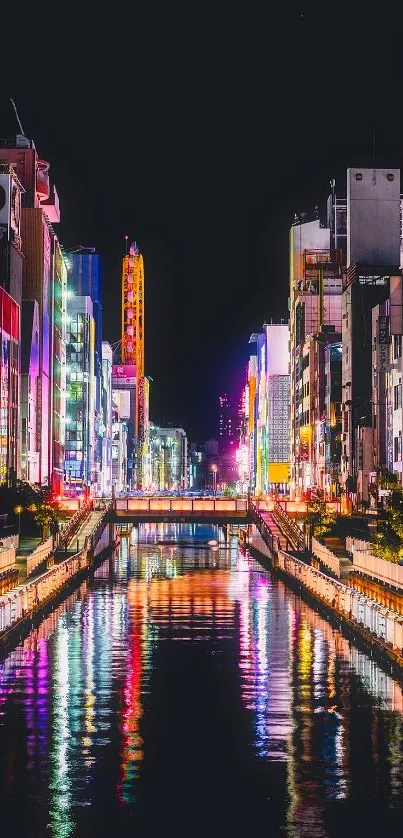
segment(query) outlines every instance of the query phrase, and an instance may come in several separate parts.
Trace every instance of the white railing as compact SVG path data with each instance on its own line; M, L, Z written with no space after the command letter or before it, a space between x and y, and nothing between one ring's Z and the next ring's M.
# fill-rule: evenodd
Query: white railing
M364 595L356 590L347 586L336 580L332 579L319 571L279 549L276 563L285 573L294 578L304 587L322 600L331 607L347 617L383 642L388 644L402 656L403 652L403 617Z
M27 555L27 575L33 572L37 566L50 556L53 550L53 537L47 538L47 540L40 544L38 546L33 552Z
M0 597L0 633L10 628L27 615L33 613L44 603L62 589L69 580L81 570L89 566L89 555L87 547L79 553L65 560L54 566L36 578L11 590L6 594Z
M346 551L353 554L355 550L356 551L365 551L370 552L370 546L371 546L370 542L360 539L354 537L348 536L346 538Z
M11 567L15 566L16 555L16 551L15 547L10 547L5 549L0 548L0 572L1 572Z
M353 552L353 563L354 569L394 586L403 589L403 567L390 561L376 557L369 552L359 550Z
M0 537L0 553L2 549L6 549L13 548L18 549L19 545L19 534L15 534L8 536L4 537Z
M312 536L312 553L324 564L337 576L340 577L340 561L338 557L324 545L322 544L316 539Z

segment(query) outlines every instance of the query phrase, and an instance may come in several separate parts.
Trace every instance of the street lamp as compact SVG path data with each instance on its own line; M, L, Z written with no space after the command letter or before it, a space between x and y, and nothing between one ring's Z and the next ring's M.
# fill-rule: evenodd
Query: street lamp
M18 529L19 539L20 537L20 528L21 514L23 511L23 506L21 505L16 505L14 508L14 512L18 517Z
M213 495L217 494L216 493L217 474L218 468L216 464L211 465L211 469L213 477Z

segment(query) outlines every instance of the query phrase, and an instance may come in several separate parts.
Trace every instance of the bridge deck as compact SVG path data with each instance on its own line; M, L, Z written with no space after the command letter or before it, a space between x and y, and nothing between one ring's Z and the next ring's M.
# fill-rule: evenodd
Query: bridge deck
M246 522L250 517L247 499L201 498L148 498L128 497L116 499L111 513L112 520L119 521L151 522L166 521L195 522L199 521L224 522Z

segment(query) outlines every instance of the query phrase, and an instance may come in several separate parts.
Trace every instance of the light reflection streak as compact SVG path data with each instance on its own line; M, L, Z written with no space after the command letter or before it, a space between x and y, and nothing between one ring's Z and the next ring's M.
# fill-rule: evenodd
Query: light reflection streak
M69 743L70 733L68 716L69 700L69 663L68 652L69 636L65 618L61 618L59 627L56 636L56 644L53 665L53 733L50 754L50 764L51 768L49 788L50 792L49 813L51 833L56 838L66 838L73 834L75 826L70 813L72 802L69 756Z

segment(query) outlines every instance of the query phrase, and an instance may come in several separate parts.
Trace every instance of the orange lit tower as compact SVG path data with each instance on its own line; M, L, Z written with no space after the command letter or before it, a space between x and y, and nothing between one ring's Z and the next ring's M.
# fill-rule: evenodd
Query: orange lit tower
M143 258L136 243L132 243L123 260L122 281L122 333L121 348L122 364L136 366L137 395L134 422L134 430L137 466L136 470L137 474L136 479L138 488L142 488L143 480L143 463L146 434L146 400L144 373L144 269Z

